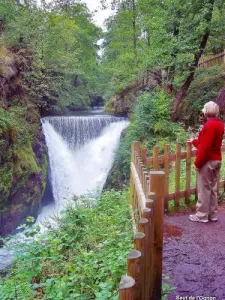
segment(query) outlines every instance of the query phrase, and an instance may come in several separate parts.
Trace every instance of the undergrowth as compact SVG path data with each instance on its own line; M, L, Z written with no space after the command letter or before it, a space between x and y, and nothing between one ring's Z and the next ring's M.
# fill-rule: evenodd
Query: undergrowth
M13 270L4 279L0 278L0 291L1 299L7 300L12 299L28 300L29 299L52 299L56 300L75 299L118 299L118 286L121 275L126 274L127 253L132 249L132 227L130 218L127 191L119 192L111 191L113 192L105 192L98 200L96 205L90 205L90 201L85 200L78 206L68 206L63 213L62 218L57 218L58 230L49 227L50 231L40 236L36 236L34 241L30 243L17 244L16 248L17 258Z
M131 143L134 141L142 141L144 147L148 149L150 156L153 146L159 146L160 152L163 151L166 144L170 143L174 145L176 141L182 142L184 145L188 136L187 133L179 123L172 122L170 118L170 114L172 99L167 96L163 90L156 90L151 93L144 93L137 98L137 102L129 127L126 132L125 136L121 142L116 154L115 163L120 169L122 173L129 177L130 159L130 155Z
M127 267L127 255L133 247L133 234L128 201L128 190L116 191L112 190L102 194L96 203L87 198L79 199L79 206L69 205L62 213L61 217L54 216L54 226L47 222L48 231L39 235L40 226L32 227L25 225L25 236L33 240L29 242L23 242L14 238L10 240L16 258L13 268L5 278L0 278L0 294L2 300L24 300L43 299L66 300L72 299L87 300L96 299L100 300L107 299L118 299L118 289L121 276L126 275ZM167 299L167 294L174 290L168 275L163 274L162 299ZM34 221L32 217L26 219L30 223Z

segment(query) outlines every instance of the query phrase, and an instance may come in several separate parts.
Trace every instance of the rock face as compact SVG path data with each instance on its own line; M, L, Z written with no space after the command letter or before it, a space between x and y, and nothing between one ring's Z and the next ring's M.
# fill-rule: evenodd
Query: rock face
M25 58L21 63L16 55L0 45L0 144L0 236L4 236L11 233L27 216L32 216L36 217L41 204L41 199L45 188L47 168L46 150L45 141L41 130L39 110L29 95L24 87L24 79L20 73L26 71L25 68L29 69L30 61ZM23 55L27 56L28 52L24 50Z
M0 142L4 145L0 152L0 236L4 236L11 233L26 217L31 216L36 218L41 205L41 200L45 189L46 181L47 166L45 142L41 132L40 127L37 132L33 132L34 134L33 140L25 144L25 148L21 146L17 138L13 141L8 140L7 138L0 135Z
M143 91L148 91L150 92L157 86L161 83L162 77L161 71L154 70L146 72L147 73L140 78L133 82L125 88L120 90L116 95L111 98L107 104L106 109L107 111L111 113L122 114L131 113L133 108L136 101L136 97Z

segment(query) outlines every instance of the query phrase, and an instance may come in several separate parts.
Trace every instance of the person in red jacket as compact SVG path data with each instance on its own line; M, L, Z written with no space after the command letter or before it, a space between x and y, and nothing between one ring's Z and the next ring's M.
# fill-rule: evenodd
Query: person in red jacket
M219 111L219 106L215 102L211 101L205 104L203 110L204 115L207 120L199 134L197 139L192 140L192 144L197 148L197 152L196 157L194 164L197 171L199 172L198 177L197 189L198 193L198 201L196 207L196 214L188 216L190 221L200 222L217 221L217 205L218 207L217 197L218 181L222 158L221 149L224 132L224 125L220 119L218 119Z

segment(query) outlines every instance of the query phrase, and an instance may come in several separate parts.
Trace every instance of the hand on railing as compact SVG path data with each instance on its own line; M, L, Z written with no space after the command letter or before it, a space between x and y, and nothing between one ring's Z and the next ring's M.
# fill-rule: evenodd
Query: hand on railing
M194 139L192 138L191 138L187 140L188 143L192 143Z

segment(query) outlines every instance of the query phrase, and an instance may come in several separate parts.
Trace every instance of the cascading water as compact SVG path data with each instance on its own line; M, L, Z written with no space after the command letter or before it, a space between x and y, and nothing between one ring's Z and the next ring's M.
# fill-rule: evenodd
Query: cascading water
M102 132L103 128L104 128L110 124L121 121L121 118L105 115L101 115L99 116L80 116L74 117L76 116L64 117L56 117L44 118L42 122L45 135L47 138L47 143L49 137L48 130L46 130L46 123L51 124L53 128L61 137L65 142L69 148L75 150L81 147L89 141L100 136Z
M66 204L70 202L74 196L79 196L89 192L93 193L102 189L109 171L112 165L114 152L118 144L122 130L127 127L128 121L120 118L104 115L100 116L64 117L52 117L43 119L42 123L48 149L51 172L51 177L53 192L55 203L47 206L43 208L41 213L38 218L37 223L39 224L51 214L60 212Z
M36 224L42 225L43 221L50 218L53 214L57 214L72 200L73 196L79 196L90 192L94 194L102 189L109 171L112 165L113 161L114 152L118 144L122 130L128 126L128 121L124 119L105 115L94 116L93 115L78 117L48 117L42 119L42 124L47 146L51 172L51 177L54 200L54 202L44 207L37 219ZM12 253L2 249L0 252L0 271L7 267L12 261ZM41 226L42 230L45 228Z

